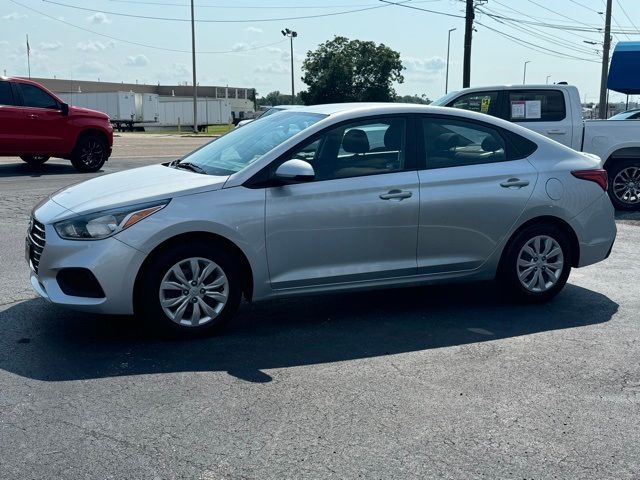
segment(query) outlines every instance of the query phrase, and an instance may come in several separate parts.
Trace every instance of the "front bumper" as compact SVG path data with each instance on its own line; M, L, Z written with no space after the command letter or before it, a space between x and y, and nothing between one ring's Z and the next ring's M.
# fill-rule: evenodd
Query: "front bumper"
M136 276L145 257L143 253L121 242L114 237L93 241L72 241L61 239L50 224L45 224L46 236L46 243L41 254L37 272L31 267L30 279L33 288L39 295L55 304L79 310L96 313L129 315L133 313L133 292ZM103 298L78 297L65 294L60 287L57 278L58 271L67 268L86 268L93 273L105 294Z

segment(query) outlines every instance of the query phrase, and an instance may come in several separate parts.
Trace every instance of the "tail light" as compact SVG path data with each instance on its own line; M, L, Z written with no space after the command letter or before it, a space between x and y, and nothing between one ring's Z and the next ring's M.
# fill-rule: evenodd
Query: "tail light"
M589 170L579 170L571 172L573 176L580 179L597 183L604 191L608 190L608 175L606 170L602 169L591 169Z

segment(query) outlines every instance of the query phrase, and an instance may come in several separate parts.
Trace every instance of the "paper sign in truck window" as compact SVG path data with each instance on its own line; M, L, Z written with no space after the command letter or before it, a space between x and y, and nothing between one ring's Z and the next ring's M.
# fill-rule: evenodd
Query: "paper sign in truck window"
M481 105L481 113L488 113L490 105L491 99L491 97L487 96L486 96L482 98Z
M526 101L526 119L541 119L541 100L532 100L530 101Z
M526 101L511 101L511 119L524 119L525 117L526 105Z

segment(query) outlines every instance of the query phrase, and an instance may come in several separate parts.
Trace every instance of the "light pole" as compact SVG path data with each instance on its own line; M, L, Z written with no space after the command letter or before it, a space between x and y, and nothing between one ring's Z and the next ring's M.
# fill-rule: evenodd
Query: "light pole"
M523 86L526 82L526 78L527 64L532 62L530 61L525 61L524 64L523 81Z
M281 30L282 35L290 38L291 60L291 96L292 94L291 103L292 105L295 104L295 98L294 75L294 63L293 42L293 38L298 36L297 32L291 30L287 28L283 29L285 30Z
M195 39L195 25L194 4L194 0L191 0L191 19L192 41L192 63L193 85L193 129L195 133L198 133L197 116L197 94L196 71L196 62Z
M452 32L458 29L454 28L448 30L448 34L447 53L446 68L445 89L445 94L449 93L448 92L448 84L449 68L449 64L450 42L450 38L451 32Z
M549 82L549 78L553 75L547 75L546 78L546 84L550 83Z

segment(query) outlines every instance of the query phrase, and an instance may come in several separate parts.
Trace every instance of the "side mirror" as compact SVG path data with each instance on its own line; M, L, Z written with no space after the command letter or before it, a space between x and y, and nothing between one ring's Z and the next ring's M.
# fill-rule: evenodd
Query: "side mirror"
M69 105L66 103L61 103L60 106L60 110L62 115L64 116L68 116L69 112Z
M315 178L315 172L311 164L301 159L292 159L285 162L278 167L275 173L275 177L284 183L301 183L311 181Z

